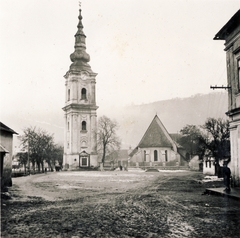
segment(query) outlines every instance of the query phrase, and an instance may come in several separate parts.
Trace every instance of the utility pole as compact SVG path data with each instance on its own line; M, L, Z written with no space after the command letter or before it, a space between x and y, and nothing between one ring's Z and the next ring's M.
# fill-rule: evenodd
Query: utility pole
M224 85L220 86L216 86L218 85L212 86L211 84L210 89L214 89L212 90L217 89L226 89L224 90L228 89L232 89L231 88L230 86L222 86Z
M29 151L29 139L28 141L28 173L30 176L30 164Z

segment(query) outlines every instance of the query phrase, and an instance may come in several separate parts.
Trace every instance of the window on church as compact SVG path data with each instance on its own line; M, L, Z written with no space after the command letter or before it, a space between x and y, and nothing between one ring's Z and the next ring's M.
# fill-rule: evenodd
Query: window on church
M154 161L158 161L158 151L156 150L154 150Z
M68 101L70 101L70 89L68 89Z
M67 125L68 130L68 132L70 128L69 123L69 121Z
M238 89L240 92L240 59L238 59Z
M88 159L84 157L83 159L82 157L82 166L87 166L88 165L87 160Z
M169 151L165 150L165 160L167 163L168 159L168 152Z
M81 99L87 99L87 95L86 97L87 92L85 88L82 88L81 93Z
M81 148L86 148L87 146L87 145L86 141L82 141L81 146Z
M146 151L144 149L144 161L146 161Z
M83 121L82 124L82 131L86 131L86 121Z

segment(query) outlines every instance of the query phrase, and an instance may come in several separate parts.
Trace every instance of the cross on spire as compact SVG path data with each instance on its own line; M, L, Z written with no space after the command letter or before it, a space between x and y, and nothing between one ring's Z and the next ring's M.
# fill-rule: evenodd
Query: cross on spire
M79 8L81 8L81 2L79 0Z

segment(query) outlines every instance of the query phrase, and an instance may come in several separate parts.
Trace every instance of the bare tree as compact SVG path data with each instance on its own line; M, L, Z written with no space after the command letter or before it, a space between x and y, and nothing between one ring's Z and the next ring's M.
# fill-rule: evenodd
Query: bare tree
M18 157L18 160L19 164L24 166L24 173L27 174L27 170L26 169L28 165L28 152L20 151L22 152L18 152L16 156ZM19 167L19 166L20 165L16 166Z
M31 128L25 128L23 132L23 136L21 136L21 140L25 150L26 149L27 149L29 154L29 158L32 163L33 167L34 168L35 168L35 164L37 164L38 170L39 173L42 168L42 172L44 172L44 160L48 158L50 153L53 149L54 144L53 143L53 136L48 134L47 132L39 128L38 130L34 127L35 128L29 127Z
M207 132L207 134L205 142L206 148L210 151L212 156L215 157L215 174L217 175L219 171L219 161L225 158L231 159L230 158L230 137L229 126L229 122L228 120L224 120L220 118L218 119L212 118L208 118L203 127Z
M51 169L52 172L53 170L53 166L60 165L58 166L62 167L63 157L63 146L56 144L54 144L49 152L46 157L46 160L48 164Z
M120 148L121 143L119 138L117 137L116 132L118 128L118 125L116 121L109 118L105 116L103 116L99 118L98 123L98 129L97 134L98 138L97 142L99 150L103 151L102 152L102 160L101 160L104 166L105 157L109 152L115 150L113 149L119 150Z
M190 157L185 159L189 162L194 155L198 155L200 159L202 159L204 155L206 148L205 143L202 141L205 141L204 136L202 132L198 126L194 125L187 125L180 130L181 135L182 135L180 139L179 138L179 143L184 147L186 151L190 156Z

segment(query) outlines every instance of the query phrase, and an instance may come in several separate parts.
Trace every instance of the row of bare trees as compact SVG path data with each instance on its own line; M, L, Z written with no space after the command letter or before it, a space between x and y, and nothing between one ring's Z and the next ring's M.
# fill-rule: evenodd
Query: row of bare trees
M61 165L63 158L63 147L54 143L54 137L45 131L39 128L38 129L31 127L30 128L26 128L23 130L23 134L20 138L23 148L23 149L27 151L27 153L20 153L19 156L20 161L19 162L24 165L25 170L26 172L26 167L29 161L30 162L32 163L34 169L36 164L37 168L38 172L42 171L43 173L44 171L44 161L46 161L47 162L52 171L55 164L57 160Z

